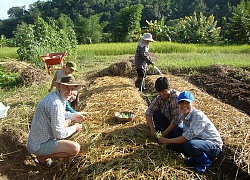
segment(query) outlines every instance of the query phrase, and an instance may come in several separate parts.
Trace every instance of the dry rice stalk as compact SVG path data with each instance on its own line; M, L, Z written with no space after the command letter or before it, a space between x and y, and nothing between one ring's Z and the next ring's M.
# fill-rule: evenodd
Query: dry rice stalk
M87 96L85 111L89 112L86 123L89 129L88 133L78 133L71 137L83 146L80 156L76 158L84 164L72 171L73 176L68 178L76 178L113 179L148 179L149 177L155 179L171 179L175 178L182 179L196 179L196 175L183 164L183 160L179 157L158 145L154 139L150 136L148 128L145 123L144 113L147 107L146 103L141 97L141 95L135 87L132 80L122 77L115 77L106 76L95 79L90 86ZM225 146L231 150L230 154L224 155L223 159L227 158L231 159L235 158L235 163L246 172L249 172L249 149L247 149L249 142L249 117L230 106L221 102L200 90L182 78L170 75L166 75L170 80L172 87L180 91L187 90L191 91L194 95L196 99L196 107L204 112L216 126L221 134ZM130 122L124 123L120 123L113 117L116 111L132 111L137 115L135 119ZM152 86L159 75L147 77L146 81L147 87ZM89 173L94 171L96 173Z
M187 81L179 77L170 75L165 75L169 79L172 87L177 90L180 91L188 90L194 94L195 100L195 104L196 108L202 110L215 125L220 133L223 139L224 145L231 149L234 154L229 155L235 158L235 163L244 171L249 174L250 170L249 168L250 160L249 145L250 141L249 137L250 131L249 123L250 125L250 117L247 115L239 111L235 108L227 104L221 102L215 98L203 92L196 87L191 84ZM147 84L153 84L159 76L151 76L146 79Z

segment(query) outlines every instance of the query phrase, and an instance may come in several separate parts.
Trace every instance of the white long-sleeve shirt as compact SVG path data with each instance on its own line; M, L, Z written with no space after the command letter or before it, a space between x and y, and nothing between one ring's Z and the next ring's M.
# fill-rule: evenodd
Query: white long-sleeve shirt
M65 129L64 125L66 119L73 119L74 113L72 113L65 111L66 103L63 99L59 91L57 89L55 92L51 92L40 101L37 106L36 109L32 122L30 132L29 132L27 148L30 153L34 153L39 150L41 144L51 139L61 139L66 138L73 134L73 133L77 131L75 126L66 127Z

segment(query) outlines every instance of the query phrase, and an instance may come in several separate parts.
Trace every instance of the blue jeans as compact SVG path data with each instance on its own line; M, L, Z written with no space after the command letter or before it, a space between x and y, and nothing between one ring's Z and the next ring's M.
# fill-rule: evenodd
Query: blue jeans
M209 141L198 139L187 140L184 144L176 144L173 146L173 150L178 151L176 152L183 153L185 156L190 157L198 157L203 155L203 152L209 156L210 158L214 158L214 157L218 156L221 151L221 150L218 145L215 144Z
M161 111L155 111L153 115L153 120L156 131L160 131L163 132L170 124L171 123L169 119L162 114ZM183 131L183 122L180 123L180 124L173 129L174 130L165 137L169 138L173 138L181 136Z

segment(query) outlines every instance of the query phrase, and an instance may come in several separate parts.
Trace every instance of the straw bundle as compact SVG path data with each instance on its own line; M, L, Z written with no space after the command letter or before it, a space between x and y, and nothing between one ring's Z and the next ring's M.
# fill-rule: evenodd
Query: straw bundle
M6 62L1 62L0 65L1 66L5 68L6 68L6 72L17 73L21 74L20 75L20 84L23 85L40 84L43 82L49 81L50 80L50 76L46 74L43 70L34 68L28 63L20 61L10 61Z
M133 66L133 60L130 56L130 59L126 59L112 64L108 67L100 71L95 74L95 77L112 76L132 77L134 76L136 72Z

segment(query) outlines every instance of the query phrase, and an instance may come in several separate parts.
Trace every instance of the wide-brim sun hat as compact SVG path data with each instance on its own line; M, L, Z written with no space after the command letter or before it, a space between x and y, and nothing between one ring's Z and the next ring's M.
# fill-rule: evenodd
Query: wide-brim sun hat
M141 39L146 40L151 42L155 42L156 41L152 38L152 34L148 33L145 33L141 38Z
M66 77L62 77L61 81L56 81L57 84L60 84L70 86L75 86L76 88L77 89L81 87L82 85L80 83L76 82L73 76L64 76Z
M77 72L78 71L77 68L76 63L71 61L70 61L66 63L66 66L71 68L73 70Z

